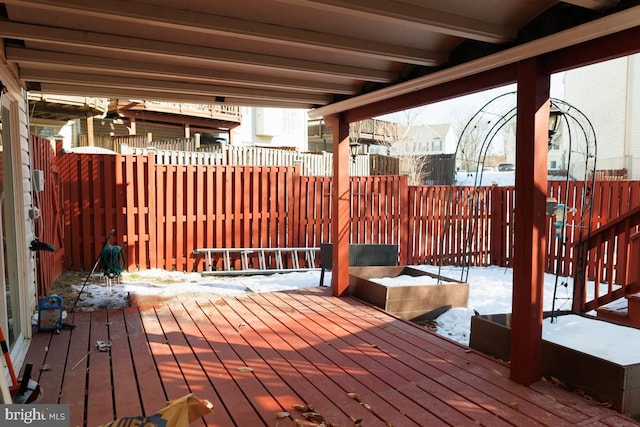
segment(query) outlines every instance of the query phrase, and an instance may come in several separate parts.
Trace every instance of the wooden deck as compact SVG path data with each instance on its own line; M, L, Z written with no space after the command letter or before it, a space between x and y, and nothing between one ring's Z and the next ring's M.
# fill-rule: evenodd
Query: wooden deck
M333 298L324 287L296 291L256 294L219 300L177 300L167 304L118 310L70 314L68 321L76 325L74 330L63 329L60 334L36 333L25 363L32 363L45 392L42 403L71 403L71 426L96 426L122 416L150 414L172 400L191 392L213 404L215 412L191 425L228 426L291 426L304 416L293 405L307 403L332 426L355 426L354 420L361 420L361 426L540 426L634 426L640 423L543 380L528 388L508 380L508 368L502 364L352 298ZM112 341L111 351L101 352L96 347L97 340ZM292 417L276 420L278 411L288 411Z

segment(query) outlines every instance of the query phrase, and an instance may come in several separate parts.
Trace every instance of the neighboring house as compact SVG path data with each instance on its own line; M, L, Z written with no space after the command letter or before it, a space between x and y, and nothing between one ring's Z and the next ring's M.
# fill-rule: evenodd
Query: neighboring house
M399 126L399 137L397 142L392 145L390 152L391 155L406 155L411 154L420 155L443 154L450 154L455 152L457 139L450 124L438 124L436 125Z
M393 145L398 139L398 124L393 122L375 119L368 119L350 124L350 138L359 144L359 153L388 155L389 147ZM317 152L322 151L333 152L333 136L332 129L326 125L324 119L315 119L307 121L309 151Z
M187 138L199 134L202 144L223 142L230 143L232 130L241 124L242 118L239 107L217 104L175 103L117 99L110 100L93 98L85 100L85 107L81 109L83 97L78 100L56 95L29 96L30 111L35 111L31 118L31 132L50 138L59 135L63 137L63 146L67 148L86 145L107 146L112 136L147 135L149 140L161 140Z
M302 109L268 108L256 107L241 107L242 117L242 125L234 129L231 133L233 144L238 145L270 147L290 147L302 152L308 151L307 134L307 115L306 110Z
M636 54L565 72L565 101L574 106L587 116L594 127L597 141L597 170L626 169L628 179L640 180L640 55ZM566 144L550 149L549 161L557 160L559 166L568 154Z

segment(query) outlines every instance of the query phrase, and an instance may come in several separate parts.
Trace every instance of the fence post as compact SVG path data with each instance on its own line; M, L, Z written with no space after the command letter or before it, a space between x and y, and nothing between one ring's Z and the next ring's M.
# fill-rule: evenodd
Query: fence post
M491 191L490 206L490 241L483 243L489 246L490 262L492 265L505 266L507 258L506 250L507 246L506 241L506 220L507 216L505 211L506 207L506 203L504 203L505 192L503 188L493 184Z
M409 244L412 240L409 235L410 231L409 210L409 196L408 175L399 175L399 190L400 222L400 236L399 249L400 247L399 261L400 265L407 265L410 246Z
M144 197L148 204L148 208L147 221L149 229L148 230L148 248L149 268L163 268L158 265L158 259L157 255L159 250L164 250L164 247L159 247L159 242L157 238L157 224L162 223L157 216L156 201L157 189L156 185L157 179L156 180L157 175L155 159L155 151L150 151L147 156L146 184L147 193Z

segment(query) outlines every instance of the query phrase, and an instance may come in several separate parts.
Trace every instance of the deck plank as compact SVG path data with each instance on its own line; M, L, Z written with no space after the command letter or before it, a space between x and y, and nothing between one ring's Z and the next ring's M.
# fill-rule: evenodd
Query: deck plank
M27 364L32 364L32 371L31 378L39 383L42 372L46 370L47 366L46 359L48 355L49 346L51 345L51 340L54 334L50 332L38 332L34 326L30 344L29 345L29 350L26 355L23 363L21 371L18 375L18 378L21 378Z
M293 418L301 416L294 410L294 405L309 405L325 419L335 423L343 422L347 424L351 421L346 413L319 389L316 384L308 379L303 373L299 362L300 358L294 355L295 350L288 345L278 332L267 325L261 320L266 314L249 299L242 299L230 302L230 309L223 313L231 323L246 325L241 331L242 335L255 350L262 359L262 364L267 364L269 375L273 374L281 380L275 383L276 387L271 391L279 400L283 410L291 413ZM268 386L269 376L264 376L263 383Z
M237 368L244 365L238 362L237 356L217 327L217 319L220 315L217 310L216 304L206 301L190 307L189 313L195 324L197 324L202 334L206 338L211 353L207 357L207 374L222 403L237 425L265 425L253 405L244 394L242 389L238 383L238 376L246 376L246 373L239 372ZM206 354L206 350L199 354Z
M40 372L39 383L44 392L42 399L42 403L58 403L59 394L64 378L65 366L67 362L66 354L70 339L71 331L61 331L59 335L52 332L42 332L50 337L50 341L46 353L46 358L43 363L47 365L47 369Z
M135 382L140 398L142 415L150 415L165 406L167 399L158 370L157 369L147 340L147 336L143 327L140 313L137 307L129 307L122 310L125 321L131 353L132 363L135 374Z
M329 394L335 399L341 398L340 405L346 409L356 419L362 418L367 419L368 413L362 411L363 405L348 398L347 393L357 393L362 401L371 407L379 422L388 420L394 425L442 425L443 421L404 397L396 390L383 384L375 377L359 366L352 364L348 358L335 347L333 341L324 339L316 334L325 326L312 322L306 322L302 313L298 313L289 306L285 306L271 294L260 294L252 297L255 301L260 301L260 305L269 305L273 308L278 307L282 313L273 320L285 322L283 315L290 318L286 319L286 327L297 336L294 342L290 336L288 339L300 354L321 371L328 369L335 372L332 379L339 388Z
M61 389L56 390L56 399L52 401L47 400L42 403L48 403L52 402L70 404L70 426L83 426L84 418L86 389L87 373L90 352L93 348L89 344L90 325L91 313L70 313L71 320L76 327L70 333L70 343L64 347L65 354L68 351L64 356L67 360L66 366L64 370L64 380ZM53 346L48 350L52 352L56 350ZM47 396L47 392L45 388L45 396ZM61 335L67 331L63 330ZM57 395L59 390L59 399Z
M310 404L333 425L350 426L359 418L366 427L406 426L523 425L640 426L637 421L543 380L527 388L508 379L508 366L355 299L332 297L329 289L313 288L304 290L247 295L219 300L209 299L164 301L153 307L71 314L77 328L37 337L25 360L49 364L53 367L40 375L51 403L71 403L71 425L92 426L116 416L150 414L163 407L167 401L192 392L214 404L214 412L192 425L287 427L302 415L292 408L297 404ZM111 339L111 354L95 351L95 340ZM274 414L283 409L292 415L278 421ZM358 394L357 400L348 395L351 391ZM237 368L253 368L245 373Z
M210 318L226 342L225 353L221 358L228 371L242 391L253 404L255 410L264 424L277 423L275 414L285 410L273 396L263 382L259 380L258 375L265 375L272 379L278 377L274 373L268 372L268 368L263 361L245 340L242 336L242 329L246 323L231 324L224 314L229 309L228 304L213 305L209 303L208 307L213 310L208 312L216 315Z
M340 325L342 339L335 341L347 352L349 348L358 349L360 352L351 352L353 360L361 365L366 371L376 375L387 383L384 387L400 388L409 383L415 384L415 388L403 389L404 395L422 406L422 411L430 411L452 425L475 425L483 423L499 426L508 424L480 404L487 395L461 383L443 383L444 373L430 366L412 355L404 357L400 349L379 345L380 340L374 335L352 323L348 324L329 310L324 316L329 324ZM298 299L283 296L298 311L302 310ZM495 406L495 402L485 403L488 406ZM420 366L420 370L413 369L415 365Z
M116 418L142 415L142 406L140 400L137 381L135 379L135 372L131 355L131 349L129 343L129 333L124 316L123 310L112 310L108 312L108 321L109 337L112 344L111 352L112 366L114 409Z
M207 374L203 369L199 362L179 325L177 323L172 312L168 306L164 305L156 309L156 314L169 344L174 355L175 360L186 383L190 393L195 393L199 399L209 399L214 393L207 378ZM190 322L190 318L186 314L180 317L185 328ZM203 419L192 423L192 425L206 425Z
M367 322L370 326L370 330L380 338L389 340L400 348L419 340L426 340L429 345L411 354L423 358L434 358L440 363L451 363L453 367L443 367L445 372L455 373L457 379L501 401L502 409L498 415L502 417L515 417L526 423L518 414L522 413L534 420L557 425L571 425L588 417L584 414L556 401L511 381L495 368L495 362L477 354L468 352L466 348L430 333L412 324L400 320L383 322L376 313L370 313L371 310L378 311L378 309L364 304L354 306L360 310L358 316L353 316L354 305L350 303L345 306L339 299L330 299L337 305L325 308L330 313L339 313L357 322ZM385 329L393 332L385 338L383 333ZM490 363L491 368L487 369L481 366L484 363ZM485 401L486 407L493 407L493 402ZM469 359L473 359L476 363L470 363ZM409 339L403 339L408 333ZM437 376L433 371L430 376ZM517 411L513 411L513 407L517 407ZM510 419L512 423L518 419ZM453 381L448 377L447 382Z
M189 393L190 391L174 355L168 339L165 335L158 318L155 309L145 309L140 312L148 342L167 397L169 401L177 399Z
M220 364L220 360L216 358L214 353L208 343L206 338L202 333L200 329L200 325L193 320L192 313L197 312L200 308L193 303L187 303L187 305L177 304L170 307L171 311L176 317L181 319L180 327L184 334L187 341L200 365L201 369L194 374L197 376L189 375L188 380L193 392L201 399L205 399L213 405L214 414L206 418L221 427L234 426L233 419L225 407L220 398L218 391L214 385L216 381L211 378L214 374L215 367Z
M92 313L90 335L89 342L93 347L88 357L89 366L88 371L86 421L88 426L99 426L114 419L114 410L112 390L112 377L111 350L102 351L98 350L97 341L109 342L108 311L97 311Z
M140 398L141 413L137 415L150 415L165 405L167 400L162 383L147 341L147 336L142 325L142 320L137 307L127 307L121 311L125 321L131 353L131 360L132 368L135 374L135 381Z

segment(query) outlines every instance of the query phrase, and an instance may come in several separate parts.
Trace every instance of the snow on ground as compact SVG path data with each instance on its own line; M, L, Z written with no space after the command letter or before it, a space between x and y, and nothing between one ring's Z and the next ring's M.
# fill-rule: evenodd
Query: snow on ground
M125 273L108 288L101 273L90 277L77 276L65 285L71 292L63 296L67 308L78 298L76 311L117 308L128 305L128 294L149 295L166 298L188 295L204 295L209 298L313 287L319 286L319 271L249 276L203 276L198 273L183 273L160 270L149 270L136 273ZM455 280L466 281L470 286L468 307L451 309L437 318L437 333L465 345L469 343L470 319L474 314L495 314L511 312L512 284L512 269L494 266L469 269L467 277L463 277L460 268L425 266L414 267ZM640 330L585 318L577 315L557 316L554 321L545 318L543 326L543 338L621 364L640 363ZM551 311L554 292L557 283L555 310L569 310L571 305L572 283L570 278L557 278L551 274L545 274L544 311ZM325 285L330 286L331 274L325 276Z

